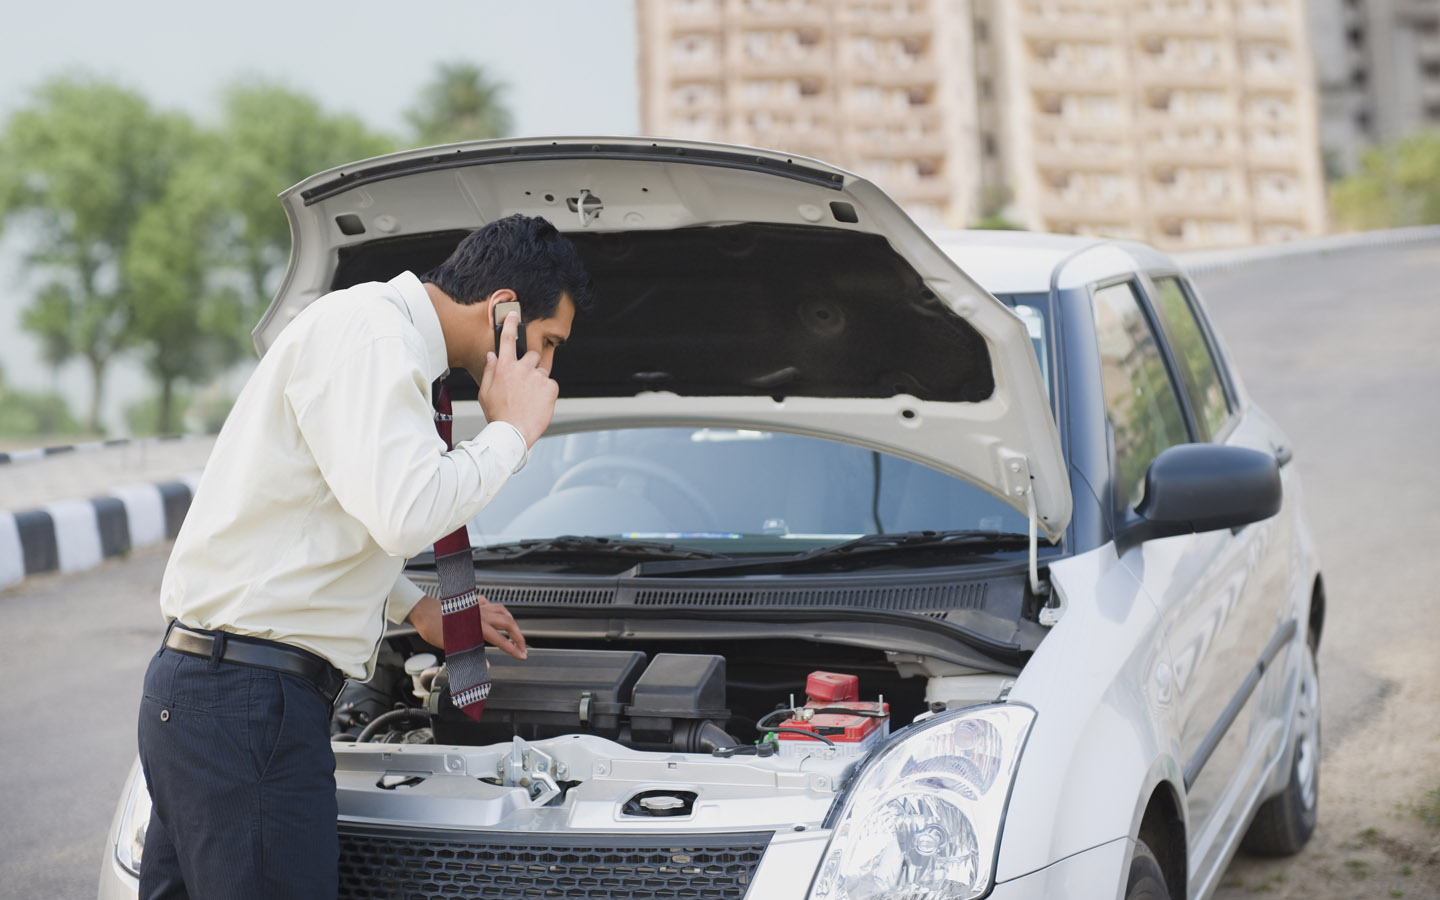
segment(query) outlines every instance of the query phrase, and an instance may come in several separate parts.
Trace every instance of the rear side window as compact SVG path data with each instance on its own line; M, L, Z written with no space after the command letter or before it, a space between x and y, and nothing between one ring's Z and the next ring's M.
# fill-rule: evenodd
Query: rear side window
M1197 421L1201 440L1211 440L1219 433L1230 416L1231 410L1211 347L1198 320L1188 293L1177 277L1155 278L1161 326L1174 354L1182 383Z
M1127 508L1136 506L1143 497L1145 475L1151 462L1163 449L1189 440L1177 392L1161 355L1158 342L1131 282L1101 288L1094 291L1094 312L1107 417L1113 437L1117 480L1114 488L1117 504Z

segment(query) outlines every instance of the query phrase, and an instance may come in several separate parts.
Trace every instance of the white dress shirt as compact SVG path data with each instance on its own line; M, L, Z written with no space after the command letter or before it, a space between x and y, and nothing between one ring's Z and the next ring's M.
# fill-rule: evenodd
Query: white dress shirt
M218 437L170 557L161 588L162 614L190 626L256 636L302 647L325 658L351 678L369 678L386 619L402 622L423 593L400 574L405 561L474 517L525 462L526 444L516 428L504 422L489 423L477 437L447 452L434 427L431 384L447 371L447 353L439 320L422 282L408 271L388 282L363 284L320 297L287 325L245 385Z

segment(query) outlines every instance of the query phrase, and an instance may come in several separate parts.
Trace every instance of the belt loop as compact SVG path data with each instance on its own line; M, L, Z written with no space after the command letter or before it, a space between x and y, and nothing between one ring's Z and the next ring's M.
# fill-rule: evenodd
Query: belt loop
M217 670L224 655L225 650L227 633L220 630L215 630L212 634L212 648L209 663L209 667L211 671Z

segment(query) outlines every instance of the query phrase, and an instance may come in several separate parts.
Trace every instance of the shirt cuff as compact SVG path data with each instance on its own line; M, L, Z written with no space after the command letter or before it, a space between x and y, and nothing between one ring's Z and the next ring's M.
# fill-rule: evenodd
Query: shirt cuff
M516 427L506 421L496 421L487 425L482 431L482 435L493 430L494 450L500 455L501 461L507 463L511 474L518 473L528 462L529 449L524 438Z
M389 621L398 624L403 623L420 599L425 596L425 592L403 575L398 577L386 599L386 616Z

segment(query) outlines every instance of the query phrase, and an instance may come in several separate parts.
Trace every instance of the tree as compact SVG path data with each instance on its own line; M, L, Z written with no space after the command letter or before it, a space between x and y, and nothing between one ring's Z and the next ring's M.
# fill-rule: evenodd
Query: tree
M1440 223L1440 130L1431 129L1370 149L1362 155L1357 171L1332 185L1330 193L1332 212L1337 222L1359 230Z
M994 230L1026 230L1024 226L1007 217L1005 211L1011 202L1012 196L1008 188L997 185L989 185L982 188L980 218L968 226L975 229Z
M478 65L462 62L439 64L433 80L424 87L417 103L407 114L407 119L415 130L416 138L421 144L438 144L507 136L512 130L512 117L501 98L508 86L492 78Z
M23 223L34 237L35 249L24 258L26 269L43 275L47 281L22 317L22 325L42 338L47 359L56 365L79 355L90 367L92 393L87 428L98 433L105 372L112 358L134 342L133 297L121 264L131 229L145 208L161 195L193 129L183 116L154 111L140 94L78 73L51 78L35 90L30 104L11 115L0 133L0 224Z
M244 286L238 318L236 348L248 346L248 328L256 322L272 296L289 256L291 242L288 221L275 195L316 172L394 150L393 140L371 131L355 116L326 113L313 98L272 82L251 80L232 84L224 94L224 113L219 146L223 154L212 173L218 187L217 202L228 214L221 228L232 251L229 263L240 271Z
M236 334L244 331L240 294L221 266L224 256L219 244L225 212L217 201L214 174L214 138L197 142L193 157L175 171L163 196L144 210L134 226L122 265L133 294L144 299L133 306L133 328L146 366L159 387L155 428L162 435L176 432L175 393L178 382L197 382L235 360Z

